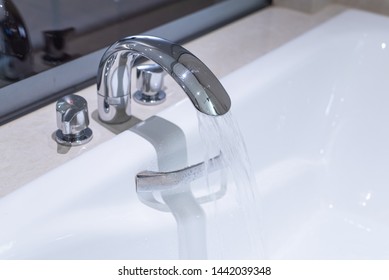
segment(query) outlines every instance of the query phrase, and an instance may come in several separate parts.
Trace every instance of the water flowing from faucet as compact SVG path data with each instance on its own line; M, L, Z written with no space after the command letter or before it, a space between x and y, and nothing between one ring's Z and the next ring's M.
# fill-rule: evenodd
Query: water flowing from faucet
M199 128L200 135L206 148L205 155L206 159L205 162L220 150L223 167L228 171L223 174L231 174L230 178L227 178L228 185L227 186L226 199L236 200L231 203L227 203L221 199L214 202L214 209L211 209L211 219L215 221L212 228L210 234L213 241L208 242L209 246L214 246L214 249L209 248L215 255L209 254L211 258L216 258L221 259L234 257L227 254L228 247L232 245L229 240L234 239L238 243L242 253L242 257L253 259L263 259L265 255L261 237L262 233L260 216L258 187L256 183L255 174L253 173L243 137L237 123L233 118L231 112L222 116L212 117L199 113L198 112ZM221 218L222 213L227 211L232 223L225 223ZM210 184L208 186L210 194L214 192L213 188L219 188ZM234 209L224 209L224 205L235 205ZM232 225L234 228L227 228Z

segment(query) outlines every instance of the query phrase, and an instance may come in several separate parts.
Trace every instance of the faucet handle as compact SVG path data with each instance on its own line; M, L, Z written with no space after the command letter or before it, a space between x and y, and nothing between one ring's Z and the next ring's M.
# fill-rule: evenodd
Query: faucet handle
M58 129L56 132L56 136L55 140L60 144L70 146L75 146L79 145L84 144L90 141L92 137L92 130L88 128L89 122L87 102L83 97L76 95L68 95L63 97L57 101L56 106L57 125Z
M141 104L148 105L156 105L162 103L166 97L166 92L162 91L163 83L163 78L165 74L164 70L157 64L146 64L144 65L137 66L136 74L136 78L137 90L134 95L135 101Z

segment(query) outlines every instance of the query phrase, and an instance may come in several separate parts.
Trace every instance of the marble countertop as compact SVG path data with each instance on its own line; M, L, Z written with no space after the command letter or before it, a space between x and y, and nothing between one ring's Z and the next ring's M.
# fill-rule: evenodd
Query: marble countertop
M97 101L96 94L96 86L94 85L75 93L87 99L91 118L90 126L94 134L92 141L83 146L68 148L59 145L52 139L56 128L55 104L51 104L0 127L0 152L1 156L0 167L0 197L9 193L37 177L109 139L127 128L130 124L107 128L99 123L96 116ZM264 9L203 36L184 45L189 50L201 59L215 74L220 79L240 67L280 46L346 9L342 5L330 5L318 13L308 14L275 6ZM167 96L167 101L157 106L143 106L133 102L133 112L136 117L142 120L158 112L182 99L186 96L170 77L165 80Z

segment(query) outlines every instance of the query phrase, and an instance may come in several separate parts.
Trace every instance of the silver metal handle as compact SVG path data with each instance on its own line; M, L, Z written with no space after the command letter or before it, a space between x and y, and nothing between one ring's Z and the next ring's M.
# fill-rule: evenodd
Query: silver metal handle
M68 95L63 97L57 101L56 106L57 126L58 130L56 132L56 140L59 144L66 145L74 146L84 144L90 141L92 137L92 132L90 128L88 128L89 124L87 101L83 97L75 95Z
M163 86L163 78L165 74L164 70L157 64L148 64L144 65L137 66L136 77L137 90L134 96L134 100L139 103L147 105L154 105L162 103L165 100L166 96L165 92L162 90Z

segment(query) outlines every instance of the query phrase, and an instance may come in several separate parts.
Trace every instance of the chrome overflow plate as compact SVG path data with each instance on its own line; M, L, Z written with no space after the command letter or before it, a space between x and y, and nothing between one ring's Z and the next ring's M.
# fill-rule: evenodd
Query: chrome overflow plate
M67 95L58 100L56 104L57 130L55 134L55 139L58 144L69 146L76 146L81 145L87 143L91 140L93 135L92 131L89 127L89 119L88 114L87 101L83 97L76 95Z

